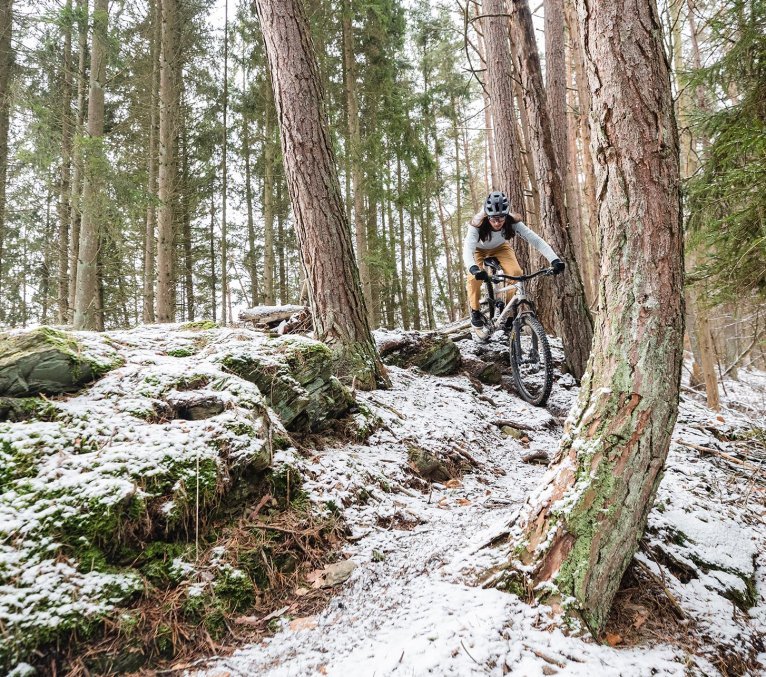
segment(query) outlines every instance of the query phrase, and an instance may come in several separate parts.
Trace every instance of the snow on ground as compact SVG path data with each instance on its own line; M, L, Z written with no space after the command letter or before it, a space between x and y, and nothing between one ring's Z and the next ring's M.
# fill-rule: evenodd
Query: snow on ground
M674 443L650 525L649 545L665 544L669 530L677 535L676 557L697 574L686 585L676 578L672 569L642 554L638 556L655 574L664 578L690 619L711 642L692 656L677 646L660 644L615 649L588 638L566 636L551 622L546 607L531 608L512 595L476 586L476 575L493 563L493 550L481 547L500 531L543 475L544 466L524 464L519 457L531 449L555 450L561 432L559 411L573 401L577 390L554 386L555 418L499 388L485 387L479 396L465 377L438 378L392 368L393 389L359 396L385 423L365 444L325 449L299 460L312 498L321 505L341 508L353 535L343 553L359 565L328 607L300 629L291 629L287 616L281 620L281 631L260 643L203 664L206 675L462 675L648 675L719 674L714 664L721 645L756 649L766 627L766 606L762 600L747 614L731 603L732 592L745 593L748 576L763 601L766 585L763 566L756 567L755 555L766 547L763 486L725 470L717 458L703 457L695 450ZM412 445L441 454L468 452L478 465L457 483L424 485L407 467ZM737 430L755 427L743 412L725 411L723 423L696 401L684 396L675 439L711 446L711 432L692 427L714 422L719 429ZM503 434L492 420L506 417L535 426L527 442ZM739 402L756 401L764 392L740 385Z

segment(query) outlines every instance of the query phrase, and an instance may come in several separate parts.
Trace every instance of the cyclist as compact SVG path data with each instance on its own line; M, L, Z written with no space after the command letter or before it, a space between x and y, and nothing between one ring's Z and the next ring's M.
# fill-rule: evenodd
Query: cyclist
M486 326L480 308L480 298L483 281L488 279L488 274L482 267L484 259L495 256L506 275L519 276L523 274L509 242L517 233L546 258L551 264L555 275L564 271L565 265L549 245L522 222L520 215L510 212L508 199L505 193L497 191L489 194L484 204L483 210L476 214L469 224L463 246L463 261L468 270L467 289L471 313L471 322L474 339L480 342L486 342L489 337L489 330ZM509 298L514 294L511 290Z

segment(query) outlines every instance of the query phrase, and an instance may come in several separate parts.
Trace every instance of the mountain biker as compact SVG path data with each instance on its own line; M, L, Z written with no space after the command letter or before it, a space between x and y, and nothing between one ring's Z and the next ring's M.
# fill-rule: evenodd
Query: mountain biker
M483 209L473 217L468 226L463 247L463 255L464 265L468 268L467 289L471 313L471 323L475 341L486 342L489 337L489 329L485 326L484 319L480 311L480 298L483 281L488 279L488 274L482 267L484 259L495 256L506 275L519 276L523 274L509 242L517 233L550 262L554 275L564 271L565 265L551 247L541 238L524 224L519 214L511 213L509 207L509 201L505 193L497 191L489 194L485 201ZM516 292L512 290L508 294L509 299Z

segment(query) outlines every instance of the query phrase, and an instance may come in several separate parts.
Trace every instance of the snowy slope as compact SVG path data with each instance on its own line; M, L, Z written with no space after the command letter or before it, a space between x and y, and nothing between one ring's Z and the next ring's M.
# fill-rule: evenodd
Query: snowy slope
M659 642L648 637L633 647L613 647L586 638L568 637L551 620L546 607L531 608L512 595L476 586L476 577L499 558L499 551L483 546L505 526L520 503L540 480L545 467L521 462L520 457L532 449L555 450L561 423L546 411L532 407L498 387L485 387L480 395L465 377L438 378L392 368L393 389L360 396L386 424L366 444L326 449L301 462L313 498L320 504L341 505L353 537L343 553L359 565L329 606L316 617L290 626L289 612L283 618L280 632L262 642L205 664L204 674L325 675L550 675L719 674L720 667L750 660L764 650L766 574L755 557L766 545L763 478L732 470L733 465L674 442L650 526L646 550L636 556L667 586L686 616L681 622L695 642ZM753 429L752 416L766 391L766 380L756 374L748 384L739 384L738 401L752 402L748 412L724 411L724 423L695 400L684 396L674 440L707 445L720 444L709 432L692 427L708 425L731 432ZM430 484L415 478L407 463L412 444L442 455L468 453L477 463L457 482ZM676 577L679 569L656 561L651 552L671 549L696 575L685 583ZM507 436L491 421L505 417L534 426L526 441ZM746 592L747 585L756 585L759 602L747 613L733 605L731 591ZM553 398L557 412L574 398L577 391L556 385Z

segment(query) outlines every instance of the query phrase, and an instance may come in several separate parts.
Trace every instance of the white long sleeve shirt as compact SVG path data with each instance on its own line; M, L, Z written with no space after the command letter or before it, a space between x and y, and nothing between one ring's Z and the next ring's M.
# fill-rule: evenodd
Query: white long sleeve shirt
M463 258L464 264L467 269L476 264L474 257L475 250L491 250L501 246L506 241L502 231L491 231L490 238L483 242L479 240L479 226L484 215L482 211L473 218L468 226L463 246ZM513 224L514 231L525 240L550 262L561 257L555 253L548 243L526 226L522 221Z

